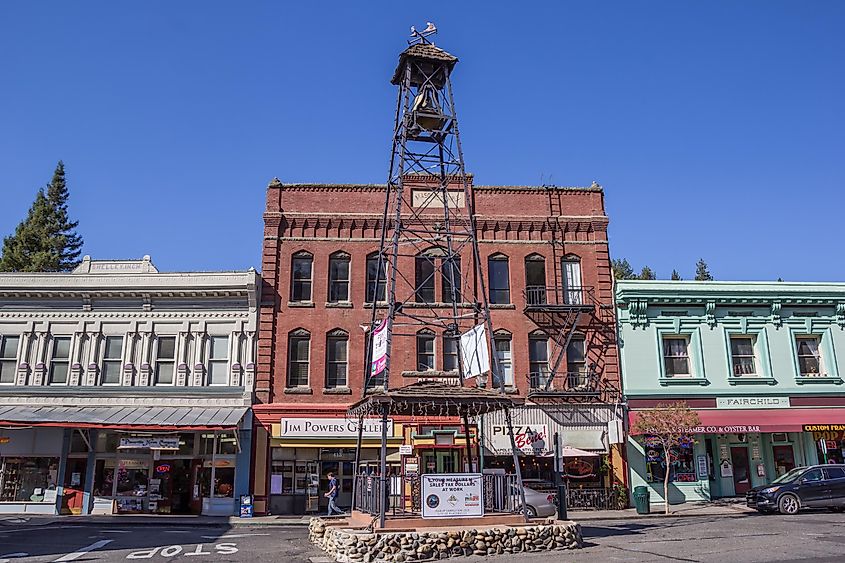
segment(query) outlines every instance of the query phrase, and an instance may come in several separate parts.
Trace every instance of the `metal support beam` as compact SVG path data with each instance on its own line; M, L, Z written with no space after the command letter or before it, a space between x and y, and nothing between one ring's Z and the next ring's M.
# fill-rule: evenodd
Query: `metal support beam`
M519 460L518 452L515 441L510 408L505 408L505 417L508 433L510 439L513 458L515 466L515 471L517 478L517 484L519 491L521 506L525 522L529 522L530 520L527 507Z
M386 464L387 450L387 438L388 410L386 406L383 406L382 415L382 434L380 458L380 488L379 495L380 509L379 518L380 528L383 529L385 525L387 506L387 477L386 472L387 468Z

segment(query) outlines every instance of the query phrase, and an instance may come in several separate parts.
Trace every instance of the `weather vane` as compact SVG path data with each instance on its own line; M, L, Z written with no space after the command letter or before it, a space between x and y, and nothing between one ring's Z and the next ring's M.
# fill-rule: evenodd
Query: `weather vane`
M412 45L420 43L427 44L433 44L433 42L427 38L437 33L437 28L433 22L428 21L425 30L419 31L412 25L410 29L411 39L408 40L408 44Z

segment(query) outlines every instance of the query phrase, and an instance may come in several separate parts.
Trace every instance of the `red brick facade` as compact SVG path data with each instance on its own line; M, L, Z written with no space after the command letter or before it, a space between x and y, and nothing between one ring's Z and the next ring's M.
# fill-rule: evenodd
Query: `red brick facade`
M341 416L347 405L361 397L365 357L365 334L362 328L370 323L370 308L365 304L366 256L378 250L386 188L382 185L345 185L283 184L276 179L268 186L262 261L263 288L260 311L255 413L260 424L267 426L283 415ZM590 289L597 303L595 314L578 324L585 337L587 362L595 364L604 388L619 388L613 297L613 285L607 238L607 220L601 188L556 188L509 186L472 186L471 197L475 206L481 261L486 279L489 256L496 254L508 257L510 304L491 305L493 329L510 333L515 398L526 398L529 386L529 334L539 329L524 311L525 261L529 255L546 259L546 286L561 286L560 269L554 264L564 256L580 259L582 284ZM348 390L326 390L326 334L339 329L348 334ZM287 387L289 334L298 330L310 333L309 386L292 390ZM329 257L341 251L350 257L349 303L328 303ZM313 256L310 303L291 301L292 256L304 252ZM416 381L401 377L401 371L416 370L416 346L413 337L393 341L391 388ZM437 369L443 364L441 340L437 334L435 350ZM473 277L469 247L462 261L465 272ZM414 273L413 258L408 258L406 272ZM260 467L262 455L257 454L255 469ZM255 490L260 499L262 486L257 482Z

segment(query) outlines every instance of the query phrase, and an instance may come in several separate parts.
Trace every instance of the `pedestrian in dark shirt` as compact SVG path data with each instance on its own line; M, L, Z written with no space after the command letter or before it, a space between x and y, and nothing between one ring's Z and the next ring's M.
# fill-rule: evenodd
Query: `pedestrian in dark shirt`
M331 471L327 475L329 482L329 489L325 496L328 500L328 507L327 516L333 516L333 511L341 515L345 515L347 514L336 506L335 502L339 492L339 487L337 479Z

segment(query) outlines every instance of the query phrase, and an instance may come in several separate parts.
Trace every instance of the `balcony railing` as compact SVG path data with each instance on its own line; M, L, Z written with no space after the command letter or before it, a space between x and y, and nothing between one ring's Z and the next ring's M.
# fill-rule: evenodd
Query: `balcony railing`
M527 309L547 309L551 308L570 309L592 309L595 302L593 287L584 286L554 286L550 287L536 286L528 286L522 291Z
M551 376L550 372L531 373L528 375L529 385L529 394L541 392L562 393L594 393L598 392L598 375L592 370L584 370L569 372L560 372L555 375L548 389L546 389L547 382Z

